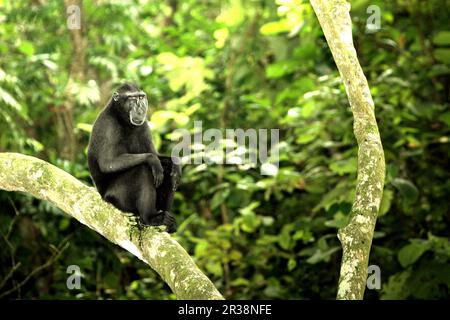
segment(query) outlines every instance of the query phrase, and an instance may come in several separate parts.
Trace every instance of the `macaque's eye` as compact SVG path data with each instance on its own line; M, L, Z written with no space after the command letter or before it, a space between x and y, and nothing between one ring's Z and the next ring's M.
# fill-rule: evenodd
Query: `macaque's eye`
M136 105L137 101L136 103L136 100L130 97L129 96L126 100L125 104L124 105L128 107L132 107Z
M127 98L127 103L133 106L135 106L140 100L139 101L139 97L136 96L132 96Z

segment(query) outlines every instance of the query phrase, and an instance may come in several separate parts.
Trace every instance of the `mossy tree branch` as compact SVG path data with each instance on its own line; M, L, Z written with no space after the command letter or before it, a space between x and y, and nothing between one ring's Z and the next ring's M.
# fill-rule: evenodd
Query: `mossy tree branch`
M131 223L130 217L103 201L97 191L93 188L85 185L66 172L44 161L33 157L15 153L0 153L0 189L26 192L36 197L50 202L79 221L102 235L110 241L119 245L152 267L170 287L179 299L224 299L210 280L202 273L185 250L167 233L156 227L147 227L139 229Z
M323 31L344 84L354 119L354 133L359 147L358 154L358 169L356 194L350 215L350 220L347 226L339 230L338 235L343 248L343 253L337 297L339 299L363 299L366 284L369 255L375 226L383 192L385 173L385 165L384 154L379 133L374 111L374 105L366 78L359 63L352 39L350 4L343 0L310 0Z

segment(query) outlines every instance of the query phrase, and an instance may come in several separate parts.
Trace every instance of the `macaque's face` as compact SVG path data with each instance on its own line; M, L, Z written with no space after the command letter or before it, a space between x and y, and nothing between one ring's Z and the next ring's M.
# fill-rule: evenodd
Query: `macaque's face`
M146 95L143 91L126 91L128 92L121 93L115 92L113 96L114 101L119 102L120 112L125 121L125 119L135 126L140 126L146 121L148 108L148 101Z

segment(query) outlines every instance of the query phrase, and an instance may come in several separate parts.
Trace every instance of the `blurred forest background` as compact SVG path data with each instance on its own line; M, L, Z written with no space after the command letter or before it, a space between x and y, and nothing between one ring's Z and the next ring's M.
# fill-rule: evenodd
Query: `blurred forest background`
M160 153L169 154L176 142L175 128L193 129L194 121L203 120L203 128L280 128L280 166L277 176L262 176L258 167L226 165L184 165L182 185L173 204L180 226L176 238L227 299L335 299L337 289L341 252L336 230L345 224L354 195L357 150L352 125L352 117L345 91L316 17L307 0L173 0L146 1L83 0L81 33L68 29L64 1L36 0L0 1L0 152L19 152L36 156L63 169L92 186L87 166L86 149L92 123L118 83L125 79L138 83L149 97L153 135ZM351 0L355 47L372 91L387 164L386 184L369 263L381 267L381 290L366 290L366 299L448 299L450 295L450 151L450 55L449 0L416 0L372 1ZM175 299L169 288L148 266L51 205L27 195L0 191L0 297L43 299ZM80 291L66 289L67 266L79 265L83 275ZM380 30L366 29L369 5L377 5L381 11Z

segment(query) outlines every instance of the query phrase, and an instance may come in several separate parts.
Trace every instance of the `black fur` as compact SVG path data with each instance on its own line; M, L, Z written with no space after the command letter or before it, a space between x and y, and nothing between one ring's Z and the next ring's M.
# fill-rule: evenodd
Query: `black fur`
M153 144L149 127L146 120L142 125L132 125L131 120L132 107L124 94L141 92L137 86L126 83L119 87L113 97L99 115L94 124L88 148L88 162L91 175L99 192L104 200L109 202L122 211L132 213L140 217L142 223L149 225L167 225L167 232L176 232L175 218L170 212L174 193L179 183L181 176L181 171L179 165L174 164L171 157L162 156L158 155ZM144 112L142 107L140 114ZM145 117L147 111L145 106Z

